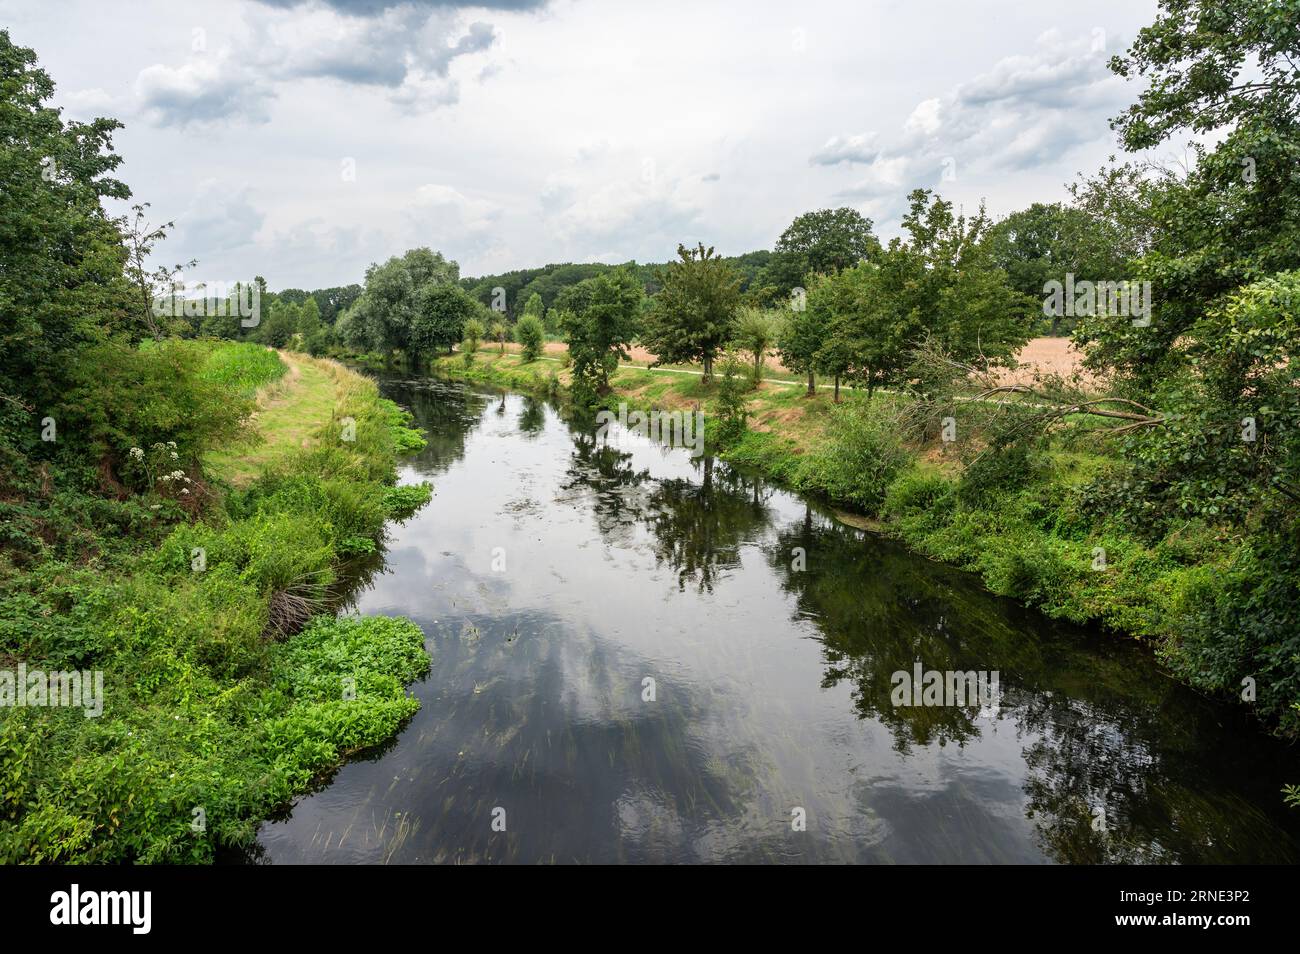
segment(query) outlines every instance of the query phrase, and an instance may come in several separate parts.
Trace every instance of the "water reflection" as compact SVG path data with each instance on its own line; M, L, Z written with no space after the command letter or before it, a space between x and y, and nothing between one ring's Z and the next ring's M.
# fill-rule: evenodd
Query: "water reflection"
M260 833L266 861L417 861L1248 862L1297 860L1298 821L1282 806L1277 789L1298 772L1293 753L1164 677L1138 647L1049 622L985 593L968 577L839 523L818 508L733 468L633 439L597 440L590 422L563 419L546 402L515 395L479 394L449 383L389 381L384 387L413 411L432 439L403 477L434 480L431 506L393 531L380 568L358 579L357 610L408 614L424 627L433 661L431 676L414 687L423 707L392 747L342 768L332 783ZM920 661L927 669L1000 672L1001 708L893 706L890 676ZM795 808L807 812L807 832L791 830ZM505 810L506 831L493 831L493 809Z

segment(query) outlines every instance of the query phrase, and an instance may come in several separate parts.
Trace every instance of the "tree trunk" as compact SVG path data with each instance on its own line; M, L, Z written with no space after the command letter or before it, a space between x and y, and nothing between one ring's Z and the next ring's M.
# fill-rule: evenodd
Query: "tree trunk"
M707 383L712 381L712 371L713 357L710 353L703 356L703 380Z
M807 394L810 397L815 395L815 379L814 372L810 370L808 373Z
M834 377L834 397L833 399L836 404L840 403L840 377L838 373Z

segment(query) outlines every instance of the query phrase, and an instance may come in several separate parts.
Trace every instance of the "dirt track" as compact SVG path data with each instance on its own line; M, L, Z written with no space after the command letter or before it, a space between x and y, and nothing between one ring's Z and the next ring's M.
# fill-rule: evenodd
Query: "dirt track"
M1002 375L1004 381L1013 382L1029 380L1034 370L1060 374L1065 376L1081 366L1081 355L1073 346L1068 338L1058 337L1039 337L1030 340L1024 349L1017 355L1017 359L1023 367L1017 371ZM636 364L645 364L654 360L654 355L643 347L636 346L630 349L631 361ZM567 350L563 342L546 342L545 352L552 355L561 354ZM780 373L787 371L775 356L770 356L765 364L769 370ZM509 351L518 351L518 345L508 342L505 348ZM494 351L497 345L485 341L482 347Z

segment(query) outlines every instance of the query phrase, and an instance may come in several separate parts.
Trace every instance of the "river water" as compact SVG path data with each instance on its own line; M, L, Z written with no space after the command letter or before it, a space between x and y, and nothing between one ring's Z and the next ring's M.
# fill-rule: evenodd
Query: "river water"
M382 381L384 393L412 409L430 444L403 466L402 482L432 481L433 502L392 532L381 564L357 587L355 612L409 616L424 629L432 672L411 688L423 707L390 746L355 760L259 833L258 861L275 863L485 862L1250 863L1300 861L1300 812L1285 808L1278 789L1300 778L1295 751L1265 736L1240 713L1181 688L1132 642L1055 622L989 594L969 575L931 563L749 473L624 433L602 441L539 399L428 379ZM956 705L896 705L894 672L911 672L997 672L997 695Z

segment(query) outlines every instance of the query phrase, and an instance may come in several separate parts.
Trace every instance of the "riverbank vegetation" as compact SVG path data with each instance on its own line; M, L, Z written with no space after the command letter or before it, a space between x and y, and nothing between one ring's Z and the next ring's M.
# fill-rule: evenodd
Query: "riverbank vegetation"
M380 548L386 521L402 518L428 499L429 487L394 487L398 454L424 444L404 411L380 397L374 382L330 362L274 352L257 343L195 338L167 325L133 282L131 220L109 218L99 200L130 194L111 174L120 161L109 145L116 122L67 123L46 103L54 88L34 57L0 32L6 198L0 232L0 296L8 329L0 339L0 626L0 751L0 862L211 861L219 850L248 847L259 822L339 764L346 755L389 739L418 705L404 687L429 665L420 629L404 619L334 617L360 562ZM249 449L263 446L275 452L259 459Z
M1300 727L1300 354L1300 181L1299 89L1283 53L1298 36L1276 7L1170 4L1112 69L1148 79L1150 89L1114 121L1123 146L1138 157L1077 180L1068 203L1032 208L1000 222L961 212L930 190L914 190L900 236L881 244L870 221L849 209L808 213L792 222L760 270L743 271L701 244L642 283L634 266L603 269L525 307L554 315L571 353L473 356L439 366L461 377L558 392L569 387L581 406L702 407L711 418L715 452L868 516L922 552L980 573L989 588L1073 620L1093 620L1152 642L1175 674L1203 691L1250 704L1266 723L1293 735ZM1015 354L1044 326L1071 333L1084 365L1070 374L1015 372ZM1216 137L1194 146L1199 159L1190 170L1171 170L1142 159L1142 152L1186 130ZM721 407L715 365L731 356L754 367L744 407ZM759 378L771 337L784 370L806 376L807 388ZM642 371L625 367L631 344L647 347L670 370ZM1231 77L1244 63L1257 63L1260 81L1234 87ZM633 291L617 303L596 290L610 280ZM389 354L375 334L358 344ZM617 330L594 337L593 321Z
M396 460L424 442L404 412L329 355L547 393L571 401L578 413L625 404L648 410L704 410L710 452L863 516L926 555L978 573L990 589L1071 621L1092 621L1151 643L1174 674L1200 691L1249 704L1269 728L1300 734L1300 99L1288 52L1300 47L1300 26L1273 5L1168 2L1112 69L1148 80L1149 90L1114 122L1131 159L1078 179L1067 202L1034 205L1002 220L960 210L928 188L911 191L900 235L882 243L871 220L848 208L799 215L769 250L728 257L695 240L665 265L566 264L469 279L442 253L421 247L368 267L363 285L272 292L263 277L173 314L150 306L178 277L142 264L168 230L106 213L103 203L130 199L111 145L118 122L67 123L49 104L54 86L30 52L0 33L0 171L6 183L0 262L0 670L102 672L103 711L7 701L0 724L0 860L39 862L203 861L250 844L258 823L355 752L389 739L417 705L404 688L429 666L419 627L402 619L336 617L385 530L429 499L429 487L395 487ZM1012 374L1019 349L1040 332L1070 333L1085 365L1074 374ZM1190 171L1153 167L1142 152L1185 132L1204 136ZM629 366L634 347L649 349L656 367ZM240 304L255 289L261 312L249 322ZM774 357L787 375L763 373Z

